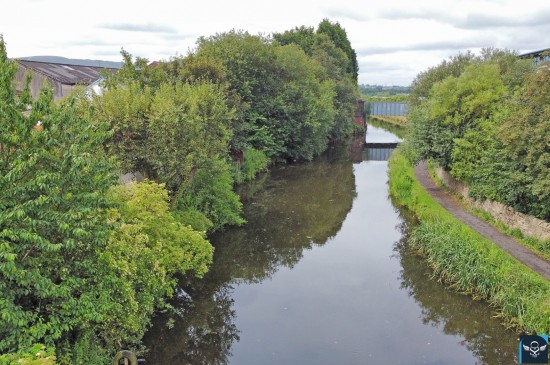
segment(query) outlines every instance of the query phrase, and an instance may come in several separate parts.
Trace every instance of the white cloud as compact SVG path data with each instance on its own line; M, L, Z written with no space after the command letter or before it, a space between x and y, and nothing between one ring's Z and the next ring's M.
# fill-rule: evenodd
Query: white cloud
M253 34L280 32L304 25L316 27L323 18L339 22L346 30L353 47L357 50L360 67L360 83L407 84L420 72L459 52L484 47L495 47L513 49L523 52L550 47L542 35L550 33L550 4L537 0L449 0L428 1L386 0L381 2L353 0L322 0L302 2L287 0L272 2L245 0L223 1L184 1L158 0L154 2L139 0L121 0L117 1L97 0L93 3L74 0L41 1L37 0L17 0L5 5L0 13L0 32L7 43L9 56L54 55L76 58L95 58L99 55L107 60L120 60L119 48L123 47L132 54L150 59L165 59L177 54L185 54L194 47L197 38L235 29L245 30Z
M177 33L177 30L174 28L160 24L156 24L148 23L144 24L128 23L109 23L97 25L99 26L97 27L111 30L126 31L134 32L157 33L165 33L172 34Z

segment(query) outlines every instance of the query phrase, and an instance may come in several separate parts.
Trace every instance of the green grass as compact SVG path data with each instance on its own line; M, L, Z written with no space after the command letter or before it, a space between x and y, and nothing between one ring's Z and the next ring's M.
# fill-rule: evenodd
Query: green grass
M376 119L402 127L406 127L407 125L407 118L404 116L390 116L374 115L370 117Z
M250 148L244 152L244 158L242 163L233 163L233 177L238 184L244 183L242 182L253 180L259 172L266 170L270 162L268 157L266 156L264 152Z
M415 251L424 256L429 264L434 270L435 275L455 290L469 294L476 299L485 299L492 305L505 324L519 331L545 333L549 330L550 310L550 282L537 273L523 265L497 246L455 218L439 205L422 187L414 177L413 167L398 150L391 156L389 173L390 193L400 204L413 211L420 223L412 228L409 244Z

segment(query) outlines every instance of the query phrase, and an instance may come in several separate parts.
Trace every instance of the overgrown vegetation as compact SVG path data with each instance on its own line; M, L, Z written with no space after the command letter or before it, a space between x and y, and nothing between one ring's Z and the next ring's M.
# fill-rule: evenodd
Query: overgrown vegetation
M30 117L21 112L26 106L15 95L11 84L16 67L7 57L1 41L0 72L1 78L0 129L0 290L2 297L0 301L0 352L16 352L42 342L50 349L57 347L59 363L105 363L112 351L122 345L136 343L142 336L153 310L164 305L164 299L170 295L175 284L174 274L192 271L202 276L212 258L212 248L202 234L176 222L170 213L165 189L158 184L144 183L134 187L117 187L116 162L105 151L104 145L112 133L107 124L82 117L80 99L76 95L55 106L51 89L44 88L39 99L33 102ZM43 130L33 129L39 120Z
M548 107L550 100L550 70L547 66L535 67L531 61L517 58L513 52L491 49L486 49L479 57L469 53L458 55L418 75L413 84L410 100L410 110L408 115L409 129L406 152L409 158L414 161L430 158L449 171L452 175L470 185L470 193L473 198L494 200L512 207L519 211L550 221L550 112Z
M54 352L52 348L48 348L41 344L36 344L31 347L27 349L20 349L17 353L7 354L0 355L0 365L54 365L56 358Z
M0 363L105 364L123 347L137 349L154 311L169 308L165 300L173 294L177 276L192 274L200 277L206 272L214 252L206 237L207 232L242 223L240 200L233 190L235 183L249 179L275 161L310 160L324 151L330 140L342 138L354 130L352 120L357 98L357 59L342 26L324 19L317 30L302 27L270 38L233 31L199 39L195 52L150 66L145 58L134 58L123 49L124 65L116 75L105 75L103 95L88 96L83 91L54 106L51 88L46 84L39 99L32 102L28 87L17 97L12 82L18 66L7 57L4 41L0 38L0 257L0 352ZM125 172L146 176L145 181L121 186L116 179ZM231 156L244 156L237 164ZM32 113L23 113L31 104Z
M519 330L543 332L548 331L548 319L550 315L550 282L520 263L490 241L460 222L441 207L422 187L415 179L412 165L399 149L390 158L389 178L390 194L401 204L414 212L419 221L418 225L412 228L409 244L420 254L424 256L434 271L434 275L440 278L454 289L471 295L475 298L488 300L495 307L505 323Z
M234 164L235 170L234 176L237 183L240 183L254 179L257 172L265 170L269 164L269 160L265 154L252 148L250 148L243 153L243 158L242 162L238 162Z

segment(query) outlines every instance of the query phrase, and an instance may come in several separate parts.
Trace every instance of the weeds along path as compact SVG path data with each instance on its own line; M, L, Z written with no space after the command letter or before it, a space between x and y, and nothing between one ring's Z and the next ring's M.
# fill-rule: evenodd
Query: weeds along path
M458 219L492 241L519 261L541 275L548 280L550 280L550 262L538 256L533 252L510 237L502 233L492 226L468 212L448 193L437 185L436 185L428 171L427 163L424 161L415 166L414 170L416 178L428 193L443 207Z

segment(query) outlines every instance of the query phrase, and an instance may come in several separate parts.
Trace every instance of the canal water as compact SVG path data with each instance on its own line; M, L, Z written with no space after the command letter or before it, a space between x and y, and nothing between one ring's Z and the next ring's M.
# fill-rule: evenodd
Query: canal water
M494 310L485 304L448 290L431 277L425 262L407 249L407 231L412 222L408 213L397 208L388 196L387 161L371 160L361 151L354 151L360 143L333 148L314 162L277 167L241 189L247 224L221 232L210 238L216 248L214 263L204 280L182 280L177 297L172 303L180 315L158 315L144 342L150 350L146 357L148 365L228 364L245 365L428 364L513 364L517 362L517 339L513 332L505 329L494 316ZM389 137L380 127L369 125L367 133Z

